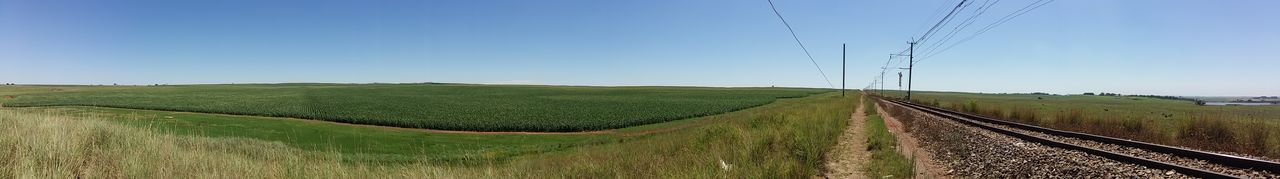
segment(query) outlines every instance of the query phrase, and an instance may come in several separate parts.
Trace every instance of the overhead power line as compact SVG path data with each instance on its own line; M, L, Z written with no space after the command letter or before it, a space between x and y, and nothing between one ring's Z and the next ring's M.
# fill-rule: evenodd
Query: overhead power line
M953 0L947 0L947 1L939 5L934 12L928 19L932 19L937 18L942 16L944 12L947 12L945 7L949 7L948 5L951 1L955 1ZM922 24L913 31L915 32L919 32L925 28L925 27L929 27L929 24L925 23L926 24Z
M961 0L947 14L940 19L930 28L917 38L913 37L908 41L909 47L901 52L895 53L891 53L889 58L881 68L881 74L875 78L883 78L885 72L894 68L890 68L896 56L906 56L906 60L898 62L897 66L901 66L901 62L907 62L907 68L896 68L900 70L907 70L907 90L906 99L911 100L911 84L912 74L915 68L914 63L941 53L969 40L1032 10L1036 9L1055 0L1038 0L1001 18L996 20L972 34L957 42L952 43L941 50L936 50L944 46L960 33L965 31L965 29L977 21L976 19L984 14L1001 0L986 0L980 5L966 18L953 25L950 23L957 17L965 15L966 9L973 4L966 4L969 0ZM930 41L945 28L950 26L950 31L945 33L940 40ZM914 51L918 48L922 49L922 58L915 58ZM877 80L873 79L872 86L876 86L875 81L883 84L885 80L881 79ZM901 83L902 72L899 72L899 83ZM942 12L941 6L938 13L935 17Z
M968 0L963 0L957 4L948 14L941 19L932 27L922 35L919 39L915 40L915 42L923 42L927 40L939 27L948 22L952 19L953 15L962 8Z
M813 64L818 71L826 82L828 83L831 88L834 88L833 82L832 84L829 79L825 74L816 61L812 56L805 46L798 37L793 29L785 19L779 12L776 7L772 2L772 0L767 0L772 9L775 14L784 24L790 33L793 37L793 38L802 49L806 55Z
M935 42L926 47L923 47L924 50L921 54L930 54L948 42L952 39L958 34L974 23L977 22L977 18L984 14L993 6L1001 0L985 0L969 17L963 20L957 25L952 28L950 32L943 36L941 40ZM964 5L967 7L968 5Z
M1055 0L1039 0L1026 6L1003 17L984 27L973 34L936 52L932 52L924 56L923 56L921 60L927 59L942 53L958 45L973 39L974 38L1017 17L1054 1Z

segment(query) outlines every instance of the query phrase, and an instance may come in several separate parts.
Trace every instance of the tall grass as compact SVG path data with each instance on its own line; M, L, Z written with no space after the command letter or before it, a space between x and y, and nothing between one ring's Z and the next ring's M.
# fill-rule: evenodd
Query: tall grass
M897 149L898 143L896 136L891 133L888 129L883 118L875 110L873 101L868 99L866 105L867 116L864 130L867 135L868 149L871 153L871 160L866 167L866 174L868 178L912 178L914 175L914 160L910 159L899 153Z
M402 177L415 178L454 177L475 173L443 167L420 165L408 167L369 166L341 162L339 154L302 151L276 142L234 138L215 138L168 135L97 120L77 120L62 116L22 113L0 110L0 178L367 178Z
M1221 151L1280 159L1280 106L1199 106L1187 101L1170 100L1142 97L1084 96L1061 96L1014 94L987 94L928 92L913 92L915 102L996 118L1057 129L1081 132L1169 145L1180 146L1204 150Z
M610 145L594 146L533 156L514 162L508 166L531 169L526 174L543 177L560 178L597 178L602 176L628 178L806 178L816 176L823 157L836 143L838 135L846 126L857 96L841 97L837 92L805 98L783 100L756 108L713 116L700 120L712 120L714 124L656 135L649 138Z
M368 165L341 161L342 155L336 152L307 152L276 142L236 138L215 138L171 135L92 119L74 119L67 117L0 110L0 178L478 178L803 178L815 176L824 154L836 143L836 138L846 125L854 99L830 93L811 97L781 100L773 104L719 115L704 117L710 124L603 144L521 157L479 166L443 166L426 163L398 165Z

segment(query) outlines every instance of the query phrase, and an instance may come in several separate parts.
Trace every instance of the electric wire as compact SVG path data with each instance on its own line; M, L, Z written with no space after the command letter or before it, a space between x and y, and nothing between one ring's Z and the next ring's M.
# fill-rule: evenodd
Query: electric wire
M947 47L942 50L928 54L920 59L922 60L930 58L946 51L960 44L971 40L977 36L982 34L1011 20L1026 13L1045 5L1054 1L1055 0L1039 0L1032 3L1004 17L985 27L973 34Z
M767 0L773 11L777 17L781 20L788 30L793 37L793 38L802 49L818 71L826 82L828 83L831 88L835 88L833 84L830 80L825 74L816 61L812 56L805 46L798 37L793 29L785 19L779 12L776 7L772 2L772 0Z
M995 0L994 2L991 0L987 0L982 3L984 4L978 6L978 7L971 16L962 21L959 25L953 27L951 31L942 37L942 40L938 41L923 48L922 54L930 54L948 42L952 39L958 34L977 21L977 19L993 6L1001 0Z
M961 0L961 2L956 5L948 14L941 19L932 27L922 35L919 39L915 40L916 43L921 43L928 40L928 39L939 27L948 22L952 19L953 15L962 8L968 0Z

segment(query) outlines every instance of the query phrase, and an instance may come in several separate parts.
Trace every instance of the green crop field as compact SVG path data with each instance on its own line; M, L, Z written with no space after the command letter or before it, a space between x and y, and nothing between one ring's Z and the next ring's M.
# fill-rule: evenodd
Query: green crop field
M263 116L313 119L349 123L432 129L478 131L588 131L620 128L723 113L767 104L781 98L801 97L830 90L783 88L710 88L688 87L598 87L498 85L432 84L251 84L243 85L113 86L12 86L0 87L0 95L4 95L3 105L7 107L34 106L89 106Z
M1052 128L1097 134L1163 144L1276 158L1280 158L1280 106L1200 106L1190 101L1161 99L1144 97L1110 96L1010 94L988 94L945 92L918 92L913 92L913 101L970 113ZM888 91L887 96L901 97L905 94L900 91Z
M54 107L0 108L0 152L0 162L6 166L0 178L13 178L21 176L77 176L159 178L196 178L212 176L235 178L587 178L603 176L627 178L806 178L818 175L824 153L836 143L837 136L846 126L859 95L842 96L838 93L825 93L806 97L783 99L759 107L684 120L618 129L606 134L589 133L578 135L542 134L456 134L400 128L347 125L316 121L280 118L91 107ZM461 165L435 160L441 157L475 161ZM383 164L380 160L398 161L392 165Z
M4 110L20 113L52 115L83 119L107 121L135 128L147 129L161 133L178 135L220 138L241 138L277 142L295 148L313 152L333 152L341 154L343 161L381 163L408 163L422 161L437 163L449 163L468 164L474 161L500 161L515 156L559 150L572 147L609 142L623 137L614 135L546 135L445 133L411 129L337 124L333 123L283 118L162 111L92 107L33 107L29 108L8 108Z

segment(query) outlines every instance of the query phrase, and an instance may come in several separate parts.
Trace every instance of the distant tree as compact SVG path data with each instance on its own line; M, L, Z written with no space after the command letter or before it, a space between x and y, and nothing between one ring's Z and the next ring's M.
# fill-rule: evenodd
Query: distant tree
M1083 95L1090 95L1091 96L1096 94L1091 92L1085 92L1087 93L1083 93Z

